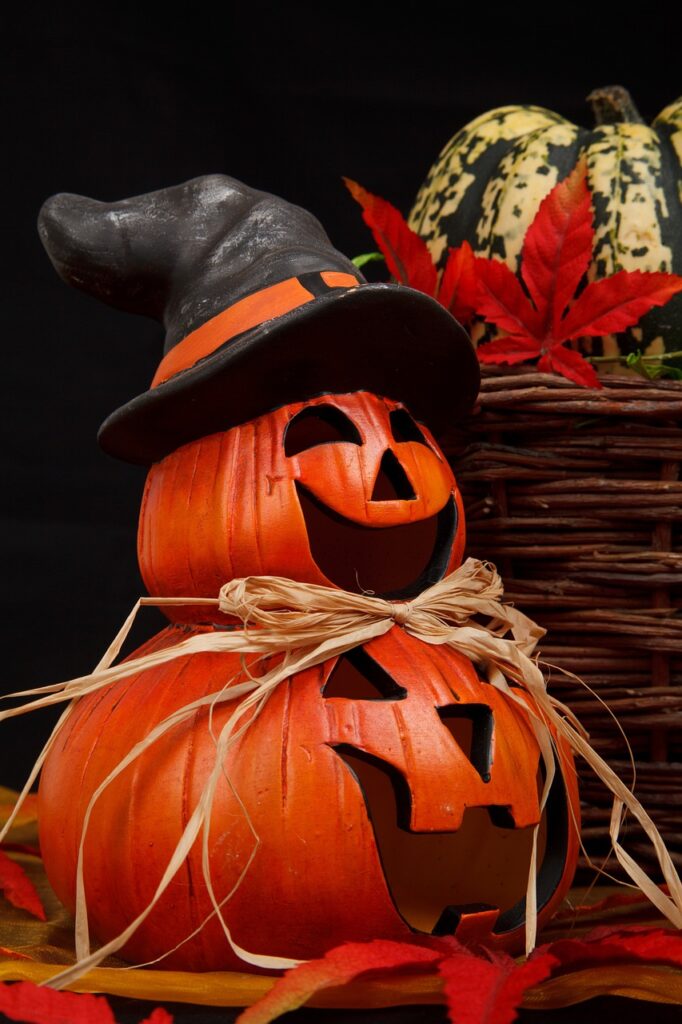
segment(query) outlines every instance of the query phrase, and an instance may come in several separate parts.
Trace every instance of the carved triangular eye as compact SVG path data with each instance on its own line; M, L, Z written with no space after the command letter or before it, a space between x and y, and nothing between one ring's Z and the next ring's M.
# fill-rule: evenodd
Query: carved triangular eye
M390 411L390 423L393 436L396 442L400 443L407 442L417 442L428 446L425 438L415 421L405 408L401 408Z
M362 648L356 648L347 652L339 658L322 691L324 698L340 697L356 700L401 700L407 696L407 691L393 680L378 663L373 660Z
M438 715L460 748L485 783L489 782L492 761L493 719L492 711L487 705L475 704L463 704L437 708Z
M362 439L357 427L343 412L331 405L322 405L305 408L292 419L285 430L284 444L286 456L290 457L310 448L329 443L346 442L361 445Z

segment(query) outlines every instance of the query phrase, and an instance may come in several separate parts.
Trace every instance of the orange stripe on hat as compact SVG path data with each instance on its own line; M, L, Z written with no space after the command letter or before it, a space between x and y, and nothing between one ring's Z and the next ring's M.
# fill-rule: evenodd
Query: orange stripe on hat
M156 387L178 373L190 368L238 335L314 301L315 297L297 278L290 278L248 296L209 320L187 336L167 353L162 360L150 387ZM358 280L350 274L334 271L324 271L319 275L329 288L350 288L359 286Z

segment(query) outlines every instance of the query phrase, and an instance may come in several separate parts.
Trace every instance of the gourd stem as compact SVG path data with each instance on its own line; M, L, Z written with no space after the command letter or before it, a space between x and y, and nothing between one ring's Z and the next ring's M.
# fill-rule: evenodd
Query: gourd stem
M614 85L595 89L587 96L587 101L591 104L596 126L618 123L645 123L626 89L621 86Z

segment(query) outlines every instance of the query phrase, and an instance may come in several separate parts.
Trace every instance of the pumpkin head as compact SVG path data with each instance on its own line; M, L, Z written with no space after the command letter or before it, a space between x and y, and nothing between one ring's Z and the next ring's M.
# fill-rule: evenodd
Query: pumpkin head
M465 541L460 497L452 472L428 430L414 420L402 404L365 392L343 395L329 395L283 407L248 423L185 445L150 468L141 512L138 550L143 579L152 595L214 597L226 580L249 575L277 575L302 581L409 598L459 565ZM196 609L174 609L174 616L198 622Z
M487 112L464 127L446 144L422 186L409 219L410 226L426 240L434 260L442 267L450 247L468 240L477 255L503 259L515 272L518 268L524 237L545 195L574 168L580 155L586 154L594 209L595 243L588 279L595 280L622 270L682 272L682 236L678 230L682 213L677 183L681 172L682 98L666 107L649 126L644 123L624 88L597 89L591 96L596 124L591 130L576 126L557 114L537 106L507 106ZM679 349L682 336L682 296L677 296L662 309L651 310L639 324L618 337L619 347L627 353L638 348L651 353ZM606 339L605 354L618 354L619 348L613 339Z
M541 819L538 798L539 750L524 709L477 676L469 660L446 648L420 643L396 627L384 636L283 682L229 755L225 767L231 784L220 787L214 804L209 848L212 878L219 901L242 879L223 909L235 942L252 952L309 959L346 940L406 939L415 933L449 934L514 950L523 945L524 906L533 826ZM93 932L103 941L119 933L149 902L212 767L215 749L205 709L161 738L107 787L95 807L85 845L85 882ZM40 790L40 841L51 883L67 907L74 907L75 868L85 809L94 790L140 739L171 712L240 677L239 656L197 653L134 676L79 702L45 763ZM168 968L211 970L242 967L214 918L191 938L212 910L202 877L200 841L196 843L163 899L129 942L124 955L137 962L160 956L182 943L163 963ZM572 761L560 749L558 771L541 829L538 886L540 921L552 913L569 885L577 853L577 799ZM140 653L159 649L189 635L187 627L170 626ZM233 708L225 704L216 709L212 728L218 731ZM247 811L259 840L258 848L240 802Z

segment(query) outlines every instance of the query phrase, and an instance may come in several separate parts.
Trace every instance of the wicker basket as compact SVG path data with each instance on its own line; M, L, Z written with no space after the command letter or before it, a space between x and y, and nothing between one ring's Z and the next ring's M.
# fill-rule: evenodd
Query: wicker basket
M468 553L495 562L505 582L505 596L549 630L542 647L542 660L575 672L595 694L559 674L549 675L553 692L575 710L599 751L630 785L633 776L627 748L612 712L628 738L636 763L636 792L658 824L676 864L682 865L682 558L682 482L678 482L682 452L682 385L621 376L605 378L603 391L582 389L557 376L499 369L484 372L480 402L474 414L447 443L468 512ZM581 766L585 847L598 864L610 848L608 837L610 799L598 780ZM626 821L621 833L629 849L651 868L654 854L639 829Z

